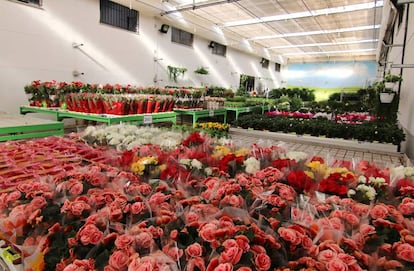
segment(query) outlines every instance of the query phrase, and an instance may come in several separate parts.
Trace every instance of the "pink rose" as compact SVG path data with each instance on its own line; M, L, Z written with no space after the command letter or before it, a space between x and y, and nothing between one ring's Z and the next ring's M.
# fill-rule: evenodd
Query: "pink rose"
M81 260L75 259L73 263L69 265L64 268L64 271L80 271L78 270L87 271L93 271L95 263L93 259L83 260Z
M129 258L129 256L122 250L117 250L110 255L109 259L109 263L114 269L118 270L122 270L126 268L128 264Z
M132 235L123 234L119 236L118 236L115 241L115 246L119 249L125 249L129 246L131 245L134 240L134 237L130 236Z
M302 239L302 245L304 249L310 249L312 247L313 243L312 239L306 236L305 235Z
M234 265L236 265L240 260L243 253L243 250L236 246L237 247L232 247L224 250L220 255L219 258L219 262L222 263L230 263Z
M137 271L138 269L141 265L141 261L138 253L136 253L130 256L130 262L128 266L128 271Z
M153 242L153 237L151 233L147 232L142 232L138 234L137 234L135 238L137 246L141 248L150 248Z
M89 207L85 202L79 201L75 201L70 204L70 208L69 211L70 211L72 215L77 216L81 216L84 210L88 210L89 208Z
M369 213L370 209L370 207L371 206L360 203L358 203L351 206L351 208L353 213L358 216L363 216Z
M218 266L214 268L214 271L231 271L233 270L233 266L229 263L221 263L219 264L218 265Z
M94 244L92 245L97 245L103 238L103 234L95 225L91 224L86 224L81 228L77 234L77 237L83 245Z
M248 267L242 266L244 267L240 267L236 270L239 271L251 271L253 270L249 267Z
M47 204L47 203L44 197L40 196L34 198L33 199L30 203L30 206L31 210L41 209L42 208L46 206Z
M250 242L248 238L244 235L240 235L236 236L236 242L239 247L244 251L242 252L247 252L250 248L249 242Z
M7 195L7 200L5 201L9 202L13 202L18 200L21 196L21 192L17 190L16 190L8 194Z
M396 260L388 260L390 261L386 261L384 265L385 270L397 270L402 268L405 266L402 263Z
M294 201L296 198L296 193L294 189L290 186L282 184L279 184L279 194L282 199L284 199L288 201Z
M150 194L152 190L152 187L148 184L141 184L138 186L138 190L142 195L146 196Z
M215 241L215 232L217 231L217 227L216 225L211 223L207 223L207 224L202 225L199 230L199 234L200 236L204 241L211 242Z
M253 252L255 252L257 254L266 254L266 250L263 246L257 245L253 245L252 248Z
M350 225L354 227L355 226L359 225L360 223L358 222L360 222L358 218L358 217L351 213L349 213L347 212L344 216L345 221L350 224Z
M286 241L291 243L291 244L296 246L300 244L301 243L301 239L297 232L298 231L296 231L292 229L282 227L278 229L278 232L281 238Z
M398 206L398 208L402 214L406 216L410 216L414 214L414 201L409 201L405 200L408 198L404 198L403 202Z
M384 219L385 218L389 215L389 211L388 207L384 204L380 203L381 204L377 204L371 209L370 214L373 219L376 219L380 218Z
M323 262L327 262L331 261L337 257L337 253L331 250L327 249L327 250L320 251L317 257L319 261Z
M233 247L238 247L238 244L235 239L227 239L222 243L224 244L222 244L225 249L229 249Z
M348 254L343 253L339 253L338 255L338 259L339 259L347 265L349 266L354 264L357 263L356 259L352 256Z
M139 266L138 267L138 268L133 271L152 271L154 270L152 265L151 262L144 262ZM130 271L132 270L127 270Z
M371 235L369 234L374 234L376 232L375 227L372 226L367 224L362 224L360 227L359 231L361 234L361 235L365 237L366 236Z
M75 182L74 184L73 182L73 186L72 184L69 189L69 193L72 195L80 195L83 191L84 187L83 189L83 184L80 182Z
M267 199L267 200L272 206L285 207L286 205L286 201L284 200L280 197L276 195L270 195Z
M329 271L348 271L348 267L345 263L338 259L334 259L330 261L326 264L326 270Z
M132 214L139 214L144 210L145 210L146 207L144 203L142 202L135 202L131 205L131 209L130 210Z
M266 254L265 253L261 253L256 255L254 263L256 268L260 271L265 271L270 269L271 265L271 261L270 257Z
M195 257L188 260L187 265L186 271L195 271L196 269L196 268L200 271L205 271L206 269L206 267L203 259L199 257Z
M164 253L173 259L175 261L179 261L179 260L182 256L184 254L183 250L175 246L171 247L169 246L165 246L163 249Z
M407 243L402 243L404 244L398 244L396 245L395 250L397 257L408 262L414 262L414 247L411 245Z
M185 249L185 253L187 257L187 259L194 257L201 257L202 255L203 250L202 246L198 243L193 243L195 244L192 244Z

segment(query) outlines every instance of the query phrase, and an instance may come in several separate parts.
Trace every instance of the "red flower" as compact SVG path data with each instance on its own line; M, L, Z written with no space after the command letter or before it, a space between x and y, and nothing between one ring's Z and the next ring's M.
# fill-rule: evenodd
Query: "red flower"
M292 171L288 174L287 179L288 183L300 192L305 191L305 192L309 192L313 188L314 184L313 180L303 171Z
M182 143L182 145L188 147L196 145L200 145L204 143L205 139L197 132L194 132L188 136Z
M121 166L129 166L131 164L134 157L134 152L132 151L125 151L124 153L123 151L121 158L120 157L120 162Z
M295 160L287 159L276 159L278 160L274 160L271 164L271 166L279 169L280 170L284 168L292 168L296 167L297 164Z

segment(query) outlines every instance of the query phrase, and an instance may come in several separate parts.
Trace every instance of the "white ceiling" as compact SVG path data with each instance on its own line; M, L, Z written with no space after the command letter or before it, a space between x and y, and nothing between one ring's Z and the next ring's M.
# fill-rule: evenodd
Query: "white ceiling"
M376 51L378 46L379 27L381 23L383 1L375 0L113 0L123 5L129 6L143 14L156 17L162 22L185 30L219 43L251 53L278 62L308 62L332 60L375 60Z

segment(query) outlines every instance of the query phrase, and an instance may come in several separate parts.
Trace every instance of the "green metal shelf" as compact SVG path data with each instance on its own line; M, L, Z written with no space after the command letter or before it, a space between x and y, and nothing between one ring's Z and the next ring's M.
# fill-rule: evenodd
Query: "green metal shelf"
M111 125L116 123L125 122L133 122L137 124L149 124L156 123L169 122L176 123L176 112L164 112L148 114L122 115L97 114L76 112L65 110L53 108L43 108L28 106L20 106L20 114L34 113L38 113L51 114L56 116L56 120L60 121L66 118L73 118L101 122Z
M59 122L50 121L33 118L25 118L21 116L17 116L5 114L1 114L0 117L0 141L16 140L50 136L55 135L64 135L64 128L63 123Z
M235 114L235 120L237 120L240 114L243 113L247 113L260 109L262 114L264 114L265 111L269 111L271 106L269 105L265 105L267 106L259 106L241 107L226 107L227 112L234 112Z
M182 122L182 116L184 115L188 115L192 116L192 120L193 126L194 127L199 118L212 117L219 116L223 116L223 122L226 123L227 117L227 111L225 108L221 108L223 109L209 110L206 109L202 110L180 109L176 109L173 111L180 115L181 115L181 124Z

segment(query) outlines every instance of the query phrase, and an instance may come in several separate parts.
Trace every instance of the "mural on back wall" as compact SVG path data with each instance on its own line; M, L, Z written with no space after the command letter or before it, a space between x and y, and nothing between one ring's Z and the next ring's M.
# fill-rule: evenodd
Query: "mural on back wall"
M303 87L318 90L323 90L328 93L345 90L350 91L366 87L375 82L377 71L376 62L372 61L363 61L359 62L340 62L302 63L304 64L296 63L288 64L287 70L285 76L288 87Z

